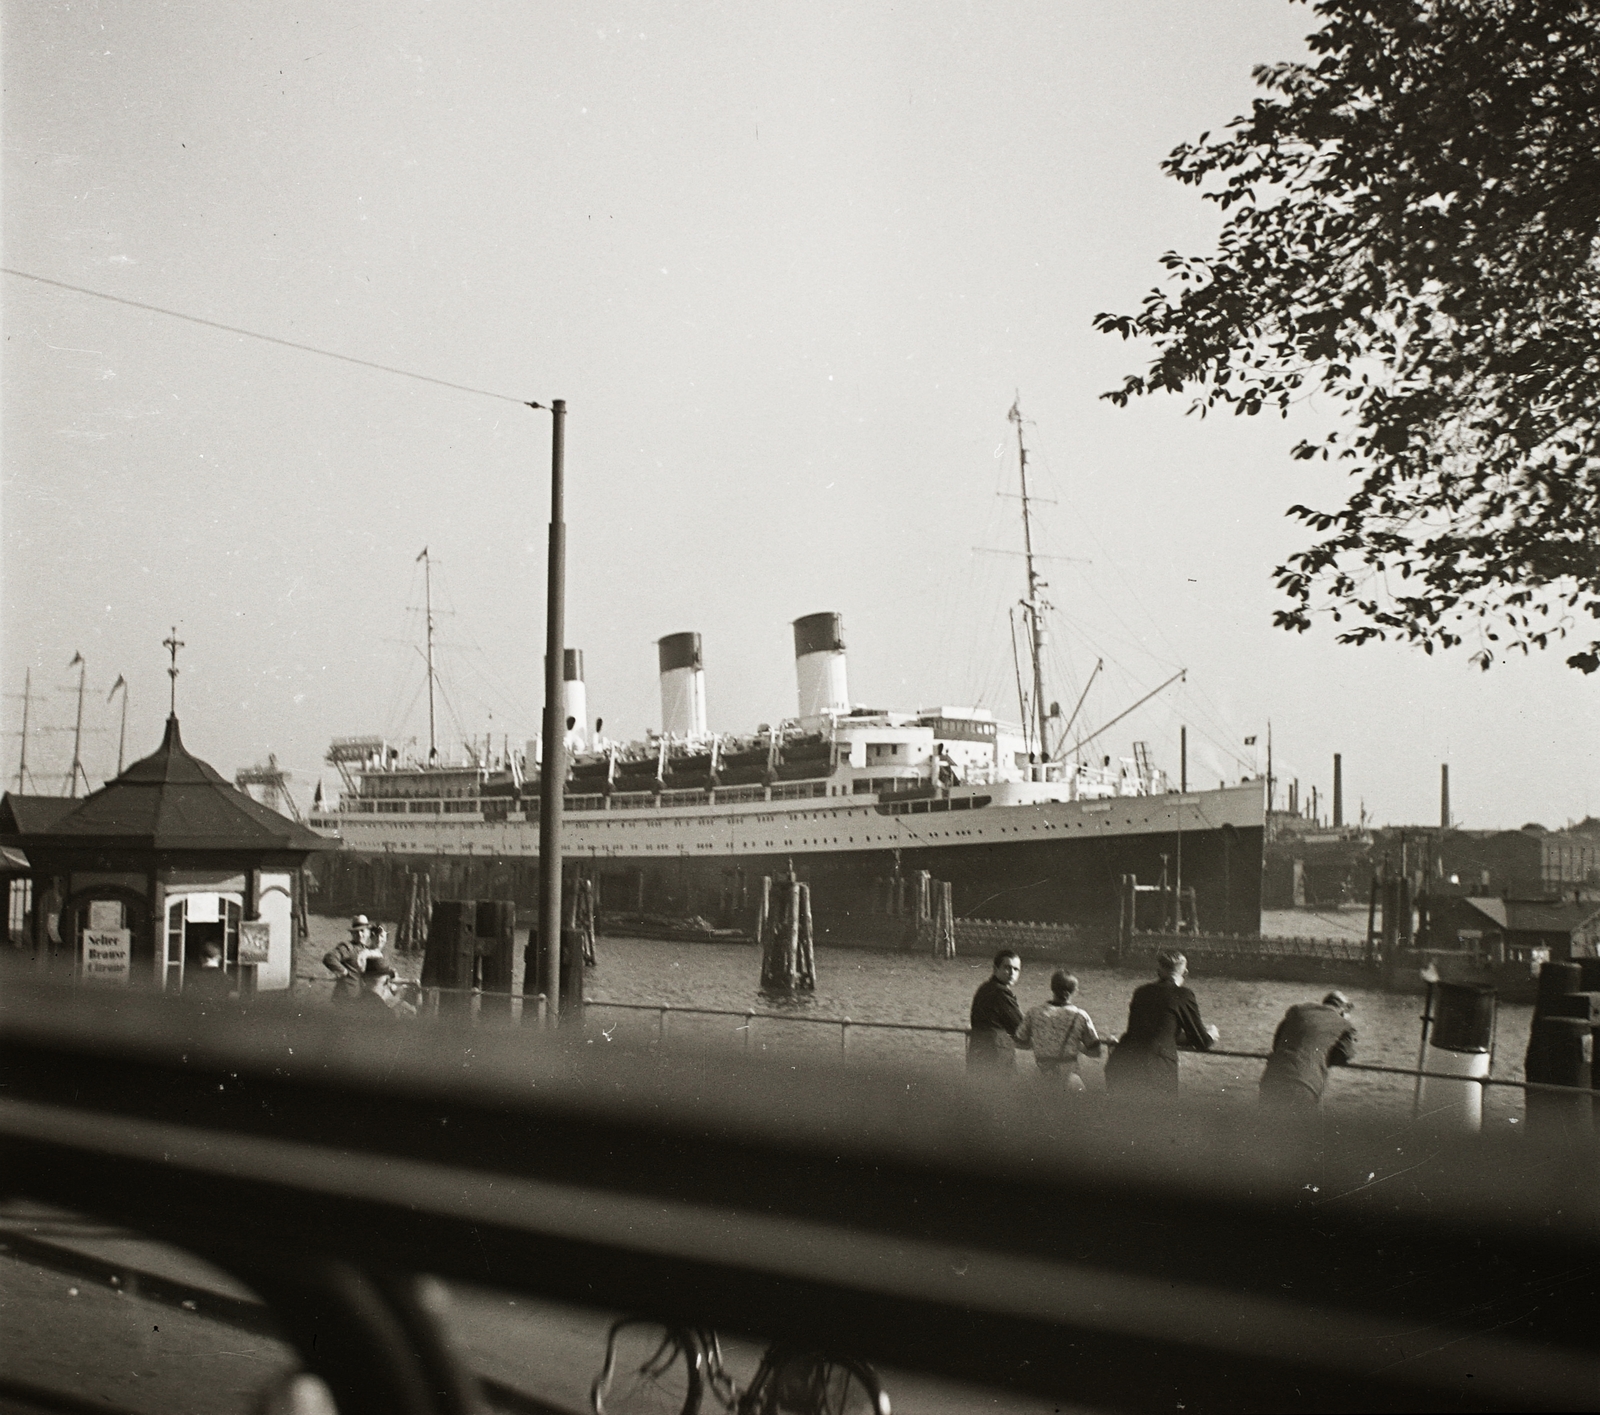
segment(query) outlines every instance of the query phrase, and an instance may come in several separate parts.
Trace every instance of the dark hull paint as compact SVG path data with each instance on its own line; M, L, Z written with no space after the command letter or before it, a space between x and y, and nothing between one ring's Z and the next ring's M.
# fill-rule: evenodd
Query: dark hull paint
M749 927L759 900L762 876L794 872L810 884L818 942L869 943L884 939L886 880L896 868L892 852L839 851L826 853L578 859L567 862L569 880L580 872L597 881L600 909L703 918L720 927ZM905 877L925 869L936 879L951 882L955 916L1071 925L1089 942L1111 941L1118 925L1120 876L1131 873L1149 885L1174 874L1179 846L1175 834L1136 834L1097 839L1061 839L900 849L897 867ZM312 904L320 912L360 911L393 918L405 906L411 873L429 872L434 898L512 899L526 918L536 915L539 891L537 858L356 852L350 848L316 861L319 890ZM1260 932L1263 831L1226 827L1182 834L1182 885L1194 891L1199 924L1205 932L1252 934ZM1161 895L1140 894L1140 928L1161 926Z

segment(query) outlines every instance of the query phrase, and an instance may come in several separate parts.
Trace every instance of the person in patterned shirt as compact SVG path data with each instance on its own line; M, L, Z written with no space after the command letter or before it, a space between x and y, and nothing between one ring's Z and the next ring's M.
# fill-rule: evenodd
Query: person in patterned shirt
M1018 1049L1032 1049L1041 1078L1063 1085L1070 1092L1081 1092L1086 1088L1079 1067L1080 1055L1099 1056L1101 1051L1100 1041L1090 1015L1071 1001L1079 982L1074 975L1058 970L1051 977L1052 1001L1040 1004L1027 1012L1016 1034Z

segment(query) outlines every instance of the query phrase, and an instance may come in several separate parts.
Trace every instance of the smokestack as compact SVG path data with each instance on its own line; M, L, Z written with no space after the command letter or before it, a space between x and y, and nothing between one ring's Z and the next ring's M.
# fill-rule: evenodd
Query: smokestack
M706 706L701 637L698 633L684 632L667 636L658 641L663 735L684 738L702 736L706 733Z
M1449 770L1448 764L1441 764L1440 791L1440 826L1443 831L1451 828L1451 810L1450 803Z
M800 719L817 726L828 715L849 712L841 618L838 613L826 612L806 616L793 622Z
M565 738L569 751L584 751L588 748L586 687L583 671L583 655L581 649L565 648L563 664L563 693Z
M1342 781L1342 754L1334 754L1333 761L1333 799L1332 806L1333 816L1332 823L1335 828L1343 826Z

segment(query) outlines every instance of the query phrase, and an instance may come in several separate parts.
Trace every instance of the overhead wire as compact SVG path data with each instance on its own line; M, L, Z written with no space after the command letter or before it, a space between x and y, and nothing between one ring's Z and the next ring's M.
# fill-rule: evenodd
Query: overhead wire
M530 407L536 406L525 399L454 382L272 335L206 318L7 267L0 267L0 272L37 283L229 333L450 389Z

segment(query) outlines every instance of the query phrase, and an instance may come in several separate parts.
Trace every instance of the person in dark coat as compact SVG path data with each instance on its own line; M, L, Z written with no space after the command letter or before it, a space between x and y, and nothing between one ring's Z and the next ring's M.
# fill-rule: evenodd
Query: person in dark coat
M1329 1066L1347 1065L1355 1058L1356 1032L1348 1017L1354 1006L1344 994L1333 990L1319 1003L1303 1003L1290 1007L1276 1030L1270 1055L1260 1082L1260 1100L1265 1105L1301 1110L1317 1108L1328 1080Z
M323 963L335 980L332 1001L341 1004L353 1004L360 999L368 935L368 918L363 914L358 914L352 919L349 938L324 955Z
M354 1013L390 1020L396 1020L390 994L396 974L377 954L366 959L361 976L361 992L351 1007Z
M1194 992L1183 984L1188 965L1184 954L1165 950L1157 955L1158 980L1138 987L1131 998L1127 1027L1104 1067L1107 1090L1119 1094L1138 1092L1176 1096L1179 1089L1178 1049L1209 1050L1218 1037L1218 1029L1203 1022Z
M992 976L977 988L970 1009L967 1061L969 1068L1015 1067L1015 1037L1024 1017L1012 988L1021 971L1020 955L1010 950L1002 950L994 956Z

